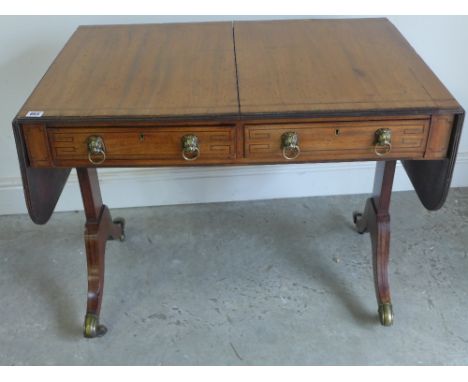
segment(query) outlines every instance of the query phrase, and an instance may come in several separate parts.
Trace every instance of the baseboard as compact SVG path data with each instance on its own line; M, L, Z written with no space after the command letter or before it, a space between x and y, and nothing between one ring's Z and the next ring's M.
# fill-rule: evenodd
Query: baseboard
M106 204L113 208L138 207L164 205L237 201L330 195L356 194L369 193L372 188L375 162L278 165L272 166L173 168L108 169L99 172L103 198ZM0 178L0 215L26 213L26 209L20 177ZM59 211L82 210L82 205L76 176L73 171L55 210ZM452 187L468 187L468 153L459 153L453 180ZM394 191L412 190L412 186L400 164L398 164L394 184Z

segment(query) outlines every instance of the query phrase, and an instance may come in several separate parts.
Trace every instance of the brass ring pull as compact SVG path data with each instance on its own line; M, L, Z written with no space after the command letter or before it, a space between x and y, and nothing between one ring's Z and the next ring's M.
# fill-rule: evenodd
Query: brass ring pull
M192 161L197 159L200 155L199 141L197 136L195 135L186 135L182 137L182 156L184 160L188 161Z
M391 143L387 143L383 145L377 145L376 143L374 150L376 155L381 156L383 156L390 152L392 147Z
M381 156L383 156L390 152L392 148L391 139L391 130L386 128L384 129L380 129L376 131L376 142L374 147L374 151L376 155Z
M106 160L106 156L104 142L101 136L90 136L87 141L88 151L88 161L94 165L97 165L101 164Z
M283 157L288 160L292 160L297 158L300 154L300 149L298 145L294 145L287 147L283 147L282 154L283 152ZM288 155L288 153L292 153L292 155Z
M300 154L301 150L298 144L298 136L296 132L287 132L282 135L281 139L282 145L282 153L284 158L288 160L292 160L297 158Z
M88 160L94 165L98 165L103 163L106 159L106 155L104 151L103 151L98 154L92 154L90 151L88 154ZM93 159L93 155L100 155L100 159L97 160Z

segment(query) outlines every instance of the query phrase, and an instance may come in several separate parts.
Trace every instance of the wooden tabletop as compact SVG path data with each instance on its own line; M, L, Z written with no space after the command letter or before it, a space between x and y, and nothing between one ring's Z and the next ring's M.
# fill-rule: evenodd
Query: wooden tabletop
M328 20L304 20L220 23L88 26L78 28L49 69L18 114L21 119L30 111L42 111L45 118L105 118L109 117L148 118L168 117L181 118L210 118L224 116L275 115L372 112L430 110L456 110L461 107L392 24L387 19L350 19Z
M44 111L44 116L65 117L161 116L238 114L238 104L235 61L233 48L232 23L202 23L198 24L174 24L91 26L78 27L20 112L22 117L29 111Z
M451 95L392 24L386 19L341 19L337 20L301 20L262 22L240 22L235 24L235 34L241 113L268 113L364 110L375 109L379 110L458 107Z

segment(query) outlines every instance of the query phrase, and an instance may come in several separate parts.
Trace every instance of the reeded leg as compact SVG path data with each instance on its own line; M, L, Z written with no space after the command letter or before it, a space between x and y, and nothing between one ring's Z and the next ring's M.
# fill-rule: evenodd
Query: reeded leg
M84 235L87 260L88 278L87 311L85 318L84 329L84 336L88 338L98 337L104 335L107 331L106 327L99 323L99 316L101 307L104 281L104 268L105 248L107 240L111 240L115 239L124 240L124 223L123 219L117 219L113 222L108 208L102 202L96 169L78 168L77 172L84 205L84 209L86 218L85 231Z
M389 209L396 161L377 162L374 184L374 195L366 201L364 214L354 213L353 218L359 233L369 232L372 244L374 280L378 307L379 318L382 325L389 326L393 324L393 314L388 277L388 269L390 238L390 220Z

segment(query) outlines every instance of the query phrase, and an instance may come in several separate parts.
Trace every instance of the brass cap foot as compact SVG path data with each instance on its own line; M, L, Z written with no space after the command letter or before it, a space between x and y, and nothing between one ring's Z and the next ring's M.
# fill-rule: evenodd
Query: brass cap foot
M378 313L379 315L380 323L384 326L391 326L393 323L394 317L393 313L392 304L390 303L384 303L379 305Z
M84 330L84 337L89 338L93 338L100 337L106 334L107 330L107 329L104 325L100 325L99 323L99 319L97 315L91 313L87 313L85 317Z

